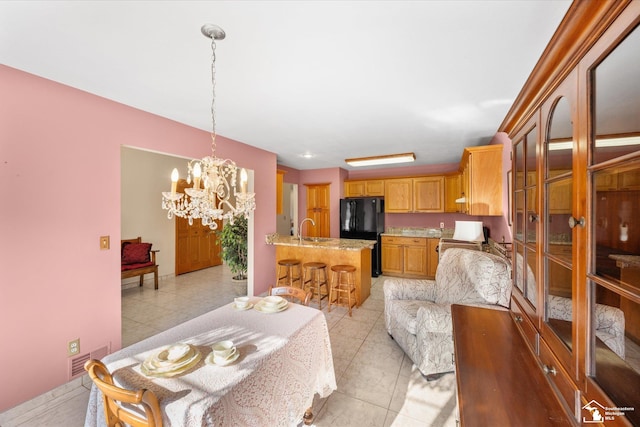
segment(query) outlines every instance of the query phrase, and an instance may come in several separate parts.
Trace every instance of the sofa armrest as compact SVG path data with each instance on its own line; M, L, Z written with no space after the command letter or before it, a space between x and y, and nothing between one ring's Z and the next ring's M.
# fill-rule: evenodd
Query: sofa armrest
M385 301L394 300L420 300L433 301L435 296L435 280L406 279L394 278L390 278L385 280L383 287Z

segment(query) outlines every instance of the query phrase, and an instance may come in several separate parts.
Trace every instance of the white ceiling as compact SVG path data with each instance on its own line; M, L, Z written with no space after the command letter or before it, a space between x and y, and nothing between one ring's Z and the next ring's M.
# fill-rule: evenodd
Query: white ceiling
M199 128L211 131L210 42L199 32L203 23L214 23L226 30L227 38L217 43L217 132L222 135L278 154L278 163L299 169L338 167L352 169L343 162L345 158L415 151L417 164L458 163L463 147L489 143L571 3L567 0L499 1L0 1L0 63ZM315 155L309 160L300 156L306 152Z

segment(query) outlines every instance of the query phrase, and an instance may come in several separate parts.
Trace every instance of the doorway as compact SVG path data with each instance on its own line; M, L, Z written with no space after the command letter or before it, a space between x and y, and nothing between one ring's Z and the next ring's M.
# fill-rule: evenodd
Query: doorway
M298 184L286 183L283 183L282 196L283 201L282 214L276 216L277 225L276 230L277 233L282 236L293 236L297 235L298 213Z

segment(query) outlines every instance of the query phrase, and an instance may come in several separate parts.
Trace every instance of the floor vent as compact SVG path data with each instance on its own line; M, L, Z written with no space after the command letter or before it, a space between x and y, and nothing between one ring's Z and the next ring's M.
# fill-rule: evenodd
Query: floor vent
M84 365L88 359L95 359L99 360L103 358L109 354L109 344L102 347L91 352L86 354L80 355L70 360L69 365L69 380L71 380L82 375L86 373L84 369Z
M69 360L69 381L84 374L85 373L84 366L85 362L91 358L91 354L87 352L86 354L80 355L74 358Z

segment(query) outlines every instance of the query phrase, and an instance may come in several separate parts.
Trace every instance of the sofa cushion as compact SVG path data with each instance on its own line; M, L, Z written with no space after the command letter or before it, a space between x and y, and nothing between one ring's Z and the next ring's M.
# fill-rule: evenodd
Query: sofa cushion
M150 252L152 244L150 243L130 243L123 246L122 251L122 264L125 265L145 263L150 262Z
M154 266L154 262L147 262L145 263L125 264L121 265L121 271L125 271L134 270L140 268L148 267L150 266Z

